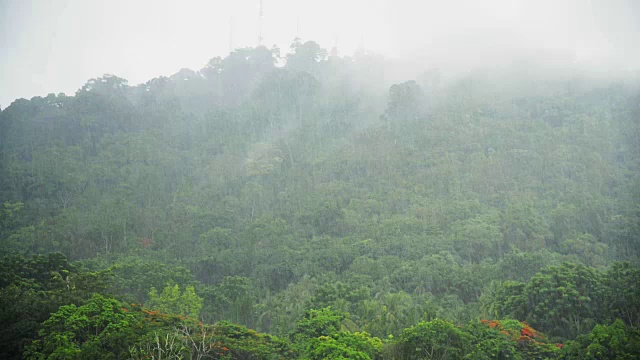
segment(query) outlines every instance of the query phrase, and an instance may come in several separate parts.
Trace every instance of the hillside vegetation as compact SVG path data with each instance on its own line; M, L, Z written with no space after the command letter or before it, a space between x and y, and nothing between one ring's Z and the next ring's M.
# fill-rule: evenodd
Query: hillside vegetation
M456 76L429 70L413 80L387 84L385 59L361 51L351 58L330 55L316 43L296 40L287 55L263 47L238 49L224 58L214 58L200 71L185 70L135 86L112 74L90 80L72 96L61 94L17 100L0 113L0 324L0 357L40 359L181 359L633 359L640 351L640 81L602 79L577 71L556 72L523 62L504 69L482 69Z

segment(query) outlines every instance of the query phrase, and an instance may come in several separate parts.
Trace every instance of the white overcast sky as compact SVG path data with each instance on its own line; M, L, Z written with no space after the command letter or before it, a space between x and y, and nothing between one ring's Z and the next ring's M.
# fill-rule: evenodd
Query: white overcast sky
M562 53L579 61L597 61L614 57L628 66L636 66L640 41L640 0L447 0L263 0L263 45L277 44L285 52L297 32L303 40L315 40L329 50L336 42L342 55L351 55L360 45L391 58L412 58L414 62L428 61L473 66L475 62L508 57L517 52L530 53ZM225 56L229 52L231 27L233 47L255 46L258 38L258 0L0 0L0 105L3 109L16 99L63 92L71 95L89 79L107 73L126 78L132 86L161 75L170 75L185 67L198 70L213 56Z

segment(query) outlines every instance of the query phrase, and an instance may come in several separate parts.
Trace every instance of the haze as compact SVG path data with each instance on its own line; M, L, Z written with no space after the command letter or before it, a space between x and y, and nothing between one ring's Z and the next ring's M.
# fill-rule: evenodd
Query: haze
M315 41L325 48L337 47L341 55L350 55L360 47L406 64L412 64L411 71L434 66L459 71L487 65L500 65L520 58L535 57L539 60L557 61L608 70L636 69L640 58L635 43L640 43L640 3L632 0L608 1L519 1L515 0L463 1L355 0L351 1L263 0L262 43L270 47L275 44L285 53L294 37ZM107 73L126 78L132 86L161 75L170 75L185 67L198 70L213 56L226 56L230 49L257 45L259 0L217 1L82 1L62 0L53 2L2 0L0 6L0 104L3 109L16 99L62 92L72 94L89 79Z
M0 0L0 359L191 359L408 360L513 359L528 360L637 359L640 352L640 42L640 0L412 0L175 0L62 0L50 1Z

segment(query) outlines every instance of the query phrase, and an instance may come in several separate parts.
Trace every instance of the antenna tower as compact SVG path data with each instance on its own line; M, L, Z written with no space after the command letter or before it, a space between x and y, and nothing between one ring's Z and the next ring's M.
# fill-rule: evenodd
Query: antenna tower
M234 18L235 17L231 16L229 22L229 53L233 52L233 40L234 22Z
M258 46L262 45L263 37L262 38L263 9L263 0L259 0L259 8L258 27L258 39L257 44Z

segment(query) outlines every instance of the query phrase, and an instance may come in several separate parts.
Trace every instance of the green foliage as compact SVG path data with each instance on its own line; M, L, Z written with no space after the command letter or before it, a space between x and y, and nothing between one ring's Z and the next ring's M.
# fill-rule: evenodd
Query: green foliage
M149 254L145 254L146 256L135 255L124 257L119 257L114 261L110 258L97 258L81 262L87 267L94 269L108 268L115 278L112 284L111 291L121 296L130 302L145 302L152 287L157 289L162 288L167 284L177 284L182 287L192 286L196 284L194 277L188 268L178 265L171 264L155 259L151 259Z
M638 132L639 98L636 78L617 83L579 73L552 74L529 63L526 71L517 65L474 71L454 78L434 69L401 84L388 84L387 59L360 50L353 58L330 54L315 42L295 39L288 54L264 47L234 49L228 56L212 58L199 72L187 69L134 86L113 74L91 79L72 96L62 94L18 100L0 112L0 256L11 255L0 262L0 358L18 358L48 317L64 306L70 317L95 294L133 304L145 303L154 310L131 305L139 332L125 342L140 356L181 344L174 355L186 357L200 352L183 341L190 337L211 339L215 331L189 324L189 336L181 330L180 315L216 325L232 346L212 346L219 358L315 357L376 358L371 336L392 337L381 352L394 359L404 355L424 358L427 350L446 358L537 358L546 352L510 337L525 326L512 321L527 321L560 342L620 318L631 330L640 327L638 260L640 256L640 146ZM100 348L64 326L46 334L48 351L68 357ZM453 326L482 318L500 319L509 336L480 324L464 328ZM250 326L294 341L271 338L235 326ZM115 344L117 335L95 334L91 336ZM104 354L135 354L121 347Z
M471 349L471 340L470 335L455 325L444 320L437 319L429 322L421 322L411 327L404 330L397 344L396 353L397 358L406 359L461 359Z
M293 358L295 353L288 343L282 339L266 334L261 334L251 329L247 329L246 327L228 323L223 321L216 324L212 327L213 337L220 343L217 345L223 352L222 359L261 359L265 360Z
M25 218L24 203L20 202L13 203L6 200L0 208L0 253L5 254L24 254L31 251L34 243L35 229L34 225L29 225Z
M469 327L476 339L476 350L473 354L479 358L483 356L506 358L541 360L556 357L560 348L556 345L548 343L546 337L525 323L514 320L491 321L485 320L480 320L480 327L473 324Z
M363 360L376 359L382 348L382 343L380 339L371 336L365 332L352 332L346 331L351 323L348 319L348 314L337 312L327 307L319 310L308 310L301 319L296 322L296 329L292 332L291 337L302 358L315 359L359 359Z
M127 346L133 339L133 326L136 321L134 315L128 314L117 300L106 298L100 295L96 295L86 304L78 307L74 305L63 306L48 319L43 324L37 340L30 344L25 354L27 359L113 359L126 357Z
M473 338L473 348L471 352L464 357L472 360L488 359L521 359L522 357L518 350L518 345L509 334L501 331L496 327L491 327L481 323L473 323L468 326L468 330L471 334Z
M0 358L19 358L19 354L27 343L36 336L43 322L62 305L74 304L79 305L85 302L96 292L104 293L110 285L112 278L108 271L92 272L69 263L64 255L57 253L46 255L38 255L27 258L20 256L4 257L0 263L0 321L3 325L0 331Z
M414 120L420 115L421 108L424 101L422 91L419 85L414 81L413 80L398 84L392 85L389 90L389 100L385 114L389 119L389 121Z
M193 286L188 286L181 292L179 287L177 284L173 286L168 285L163 289L162 293L159 294L155 288L151 288L149 295L149 299L145 304L146 308L160 311L165 313L186 316L194 319L198 319L200 311L203 305L203 299L196 294Z
M251 324L250 316L254 302L253 294L251 292L250 280L248 278L236 276L227 276L219 283L214 286L201 287L198 291L204 299L202 313L201 317L203 321L212 322L220 320L225 320L236 323L247 325Z
M574 341L570 341L563 347L560 359L582 359L586 360L597 359L636 359L640 351L640 333L637 329L626 326L621 320L617 320L610 325L597 324L589 334L581 335Z
M307 311L302 318L296 322L296 328L292 335L293 340L298 343L323 336L328 336L340 331L342 320L345 319L345 315L333 310L329 307L318 310L312 309Z
M638 268L624 262L613 264L606 272L579 264L565 263L561 265L544 268L541 272L532 277L528 283L514 282L495 283L484 292L480 300L485 314L489 316L506 317L527 320L540 329L559 339L569 339L586 332L596 324L611 321L619 317L632 326L637 326L637 318L640 311L637 294L638 284Z
M504 213L502 224L505 244L508 246L514 246L520 250L529 251L541 249L545 247L546 239L550 236L550 232L543 220L528 200L515 198Z
M532 323L552 335L572 337L583 332L599 320L603 314L599 311L605 307L600 303L604 293L604 288L600 274L593 269L580 265L566 263L558 267L551 267L543 270L543 272L533 277L528 285L526 291L530 305L528 317Z
M326 359L345 359L367 360L376 359L382 347L382 341L377 338L372 338L366 333L359 333L339 332L329 336L321 336L310 340L307 344L306 354L305 358L317 360Z
M628 325L637 328L640 326L640 268L627 262L616 262L607 271L603 280L607 287L605 302L609 307L610 312L611 310L610 318L617 318L621 319Z
M484 317L495 318L504 318L525 319L527 312L528 300L525 291L526 284L521 282L509 281L502 282L504 283L493 282L484 290L479 300Z

